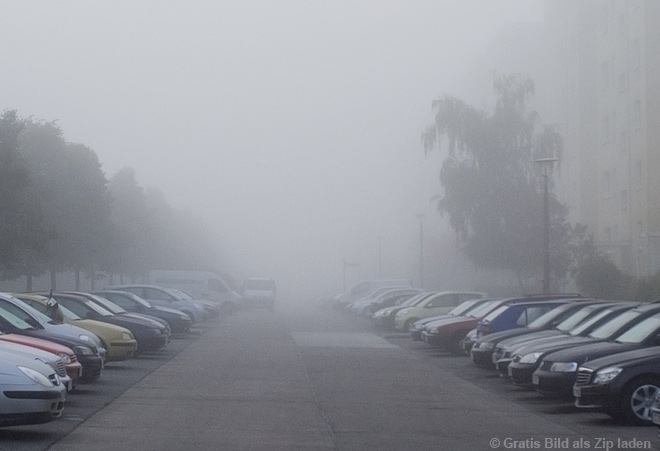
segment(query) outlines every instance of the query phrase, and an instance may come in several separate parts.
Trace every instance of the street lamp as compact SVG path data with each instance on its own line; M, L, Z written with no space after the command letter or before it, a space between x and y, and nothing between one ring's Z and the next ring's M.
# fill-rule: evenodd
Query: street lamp
M424 265L423 242L423 221L426 215L422 214L418 214L417 217L419 220L419 267L420 275L419 273L420 283L420 288L423 288L424 284Z
M542 290L543 294L548 294L550 291L550 249L549 245L550 229L549 202L549 195L548 178L549 174L553 168L554 163L558 159L552 157L534 160L542 167L544 182L543 199L543 217L544 235L543 240L544 250L543 285Z

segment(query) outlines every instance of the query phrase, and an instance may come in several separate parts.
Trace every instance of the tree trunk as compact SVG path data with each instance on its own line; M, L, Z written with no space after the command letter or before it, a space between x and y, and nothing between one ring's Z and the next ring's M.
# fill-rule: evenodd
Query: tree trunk
M31 292L33 289L33 278L31 272L28 272L27 276L26 274L26 290L27 292Z
M55 291L57 289L56 284L56 276L57 272L53 270L51 270L50 273L50 278L51 288L50 286L51 291Z

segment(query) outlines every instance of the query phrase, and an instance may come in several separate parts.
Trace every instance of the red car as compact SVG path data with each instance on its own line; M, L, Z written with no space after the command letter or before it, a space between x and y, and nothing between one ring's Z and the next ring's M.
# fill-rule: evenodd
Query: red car
M10 342L21 344L46 351L64 358L65 362L65 369L67 374L71 379L71 385L67 388L69 391L76 387L78 381L82 374L82 366L78 360L74 352L69 348L60 344L37 338L15 334L0 334L0 340Z

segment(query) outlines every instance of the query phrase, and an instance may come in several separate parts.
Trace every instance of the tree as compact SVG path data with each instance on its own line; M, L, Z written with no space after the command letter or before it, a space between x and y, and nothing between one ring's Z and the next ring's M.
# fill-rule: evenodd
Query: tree
M439 211L448 214L450 223L468 257L479 267L514 272L522 289L529 281L538 280L542 272L543 245L542 208L542 175L535 160L544 157L561 157L562 137L551 127L541 127L536 112L527 110L527 102L535 90L531 79L512 76L500 76L495 79L494 86L498 99L492 112L477 109L454 97L442 97L433 102L435 119L422 136L425 153L446 145L447 153L441 168L439 179L444 192L436 197ZM549 202L552 254L552 277L555 286L567 275L571 264L571 249L569 244L575 236L574 229L567 221L567 209L559 203L551 192Z
M15 278L24 274L28 275L28 284L31 275L38 273L37 262L45 251L47 233L42 222L44 205L31 182L30 171L20 152L21 139L27 122L19 118L16 111L5 111L0 118L0 210L3 214L3 219L0 223L0 267L3 278Z

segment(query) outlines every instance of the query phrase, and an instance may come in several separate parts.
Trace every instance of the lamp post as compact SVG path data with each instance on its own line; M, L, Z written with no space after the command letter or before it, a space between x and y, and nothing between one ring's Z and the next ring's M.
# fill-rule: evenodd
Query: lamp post
M345 257L342 259L343 279L343 290L345 293L346 289L346 268L349 267L354 267L359 266L359 263L352 262L348 262Z
M424 265L423 242L423 221L426 215L422 214L418 214L417 217L419 220L419 268L420 288L423 288L424 284Z
M550 293L550 249L549 245L550 231L549 200L549 195L548 176L554 165L556 158L551 157L549 158L543 158L535 160L541 167L543 171L544 186L543 191L543 242L544 252L543 275L543 280L542 291L544 295Z

